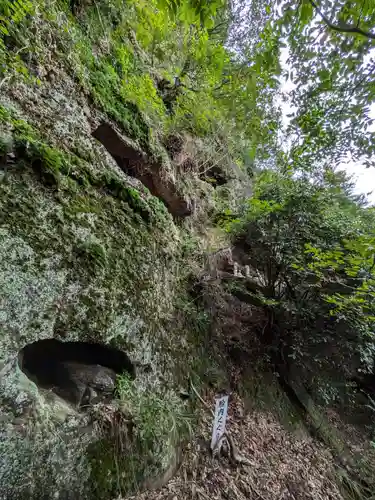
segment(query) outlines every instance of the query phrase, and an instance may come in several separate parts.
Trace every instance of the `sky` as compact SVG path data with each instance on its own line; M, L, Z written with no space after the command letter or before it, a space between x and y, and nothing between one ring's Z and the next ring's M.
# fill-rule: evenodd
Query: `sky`
M370 204L375 204L375 168L367 168L359 162L348 161L344 163L339 164L338 168L346 171L352 178L355 183L355 192L359 194L365 194ZM293 111L293 107L288 99L282 102L280 98L279 103L281 107L284 127L287 125L289 120L287 116L289 114ZM286 95L292 90L293 84L289 81L283 78L281 88L281 92ZM288 49L284 47L281 51L281 64L283 69L287 69ZM375 119L375 103L371 108L370 116ZM369 130L371 131L375 130L375 123L372 128L370 126Z
M348 162L350 163L340 165L342 168L346 170L348 174L352 175L356 185L356 189L355 189L357 193L366 194L368 200L371 204L375 204L375 168L366 168L362 165L354 162ZM372 117L375 118L375 109L374 107Z

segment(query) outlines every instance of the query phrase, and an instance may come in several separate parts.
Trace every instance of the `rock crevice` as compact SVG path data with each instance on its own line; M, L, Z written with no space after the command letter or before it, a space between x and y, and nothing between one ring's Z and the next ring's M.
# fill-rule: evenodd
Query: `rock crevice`
M92 134L95 138L101 142L114 159L118 165L126 174L139 180L148 188L152 195L156 196L165 204L169 211L173 216L182 217L189 216L192 212L191 203L177 189L176 182L170 174L162 167L161 163L151 159L147 155L140 151L108 123L102 123L99 127L94 130Z

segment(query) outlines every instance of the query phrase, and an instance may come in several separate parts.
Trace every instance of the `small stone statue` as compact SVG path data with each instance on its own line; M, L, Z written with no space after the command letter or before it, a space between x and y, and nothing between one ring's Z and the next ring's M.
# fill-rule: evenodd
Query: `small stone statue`
M58 372L59 385L55 388L57 393L75 404L79 407L95 403L109 398L113 395L116 385L116 373L112 369L99 365L94 365L86 364L70 361L66 361L57 364L56 368Z

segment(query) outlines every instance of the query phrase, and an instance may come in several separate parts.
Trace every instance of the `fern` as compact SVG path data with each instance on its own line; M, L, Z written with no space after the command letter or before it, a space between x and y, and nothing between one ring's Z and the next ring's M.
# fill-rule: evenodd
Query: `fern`
M11 22L17 24L21 22L27 15L33 13L33 3L29 0L0 0L0 13L9 19L5 19L2 16L2 21L8 24Z
M11 25L16 25L20 23L28 15L33 13L33 3L29 0L0 0L0 49L4 47L3 37L9 35L9 32Z

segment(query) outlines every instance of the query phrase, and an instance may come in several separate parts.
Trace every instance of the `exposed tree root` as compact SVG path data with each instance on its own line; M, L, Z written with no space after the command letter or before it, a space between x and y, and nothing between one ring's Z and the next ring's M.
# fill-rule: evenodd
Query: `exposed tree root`
M213 451L213 455L219 457L222 453L225 446L225 454L227 454L229 458L234 464L241 465L245 465L249 466L253 463L245 457L239 453L237 446L235 444L233 439L228 432L225 432L220 438L217 443Z
M238 449L229 433L230 432L225 432L220 438L212 451L213 456L219 457L222 452L223 446L225 446L227 450L227 454L229 458L233 463L241 465L252 465L251 461L239 453ZM203 399L198 392L190 379L190 384L191 388L195 394L202 403L211 413L214 417L214 413L208 404Z

